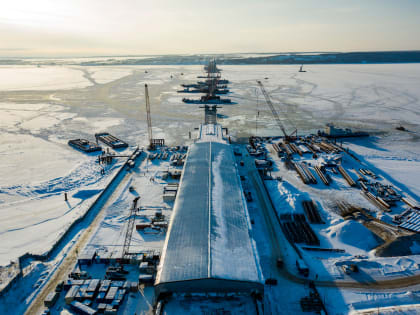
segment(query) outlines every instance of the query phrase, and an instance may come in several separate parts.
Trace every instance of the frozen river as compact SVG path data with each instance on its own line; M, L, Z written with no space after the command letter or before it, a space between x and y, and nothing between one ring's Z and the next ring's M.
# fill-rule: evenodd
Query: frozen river
M182 103L182 98L190 95L177 93L182 83L193 83L202 72L202 66L109 66L85 67L76 66L0 66L0 266L28 251L41 251L50 245L63 229L81 213L84 205L104 183L94 157L77 152L67 145L68 140L74 138L94 139L94 132L107 131L132 144L145 145L147 136L144 99L144 84L148 83L151 102L154 137L163 137L170 146L188 141L188 131L192 131L203 119L202 109L195 105ZM388 172L415 194L420 195L415 175L420 173L420 88L420 64L376 64L372 65L307 65L304 73L298 72L299 67L279 65L255 66L222 66L223 76L232 82L229 86L232 92L229 97L237 104L224 106L219 112L219 120L234 136L241 137L252 135L279 135L279 132L255 80L262 80L289 133L297 128L299 133L315 132L330 121L341 127L368 130L376 136L352 146L356 151ZM63 202L63 191L70 192L70 205ZM401 132L394 129L403 124L411 132Z

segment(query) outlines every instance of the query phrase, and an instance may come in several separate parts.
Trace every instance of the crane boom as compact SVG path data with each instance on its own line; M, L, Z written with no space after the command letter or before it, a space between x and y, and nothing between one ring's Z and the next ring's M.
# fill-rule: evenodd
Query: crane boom
M145 94L146 104L147 120L148 130L149 144L152 145L152 138L153 140L152 131L151 115L150 110L150 103L149 98L148 87L146 83L145 85Z
M290 138L289 137L286 132L284 127L274 106L272 103L270 98L261 81L257 80L257 82L259 85L263 95L264 95L266 102L270 108L273 116L275 119L277 124L283 133L285 138L286 139Z
M129 255L129 249L132 237L135 219L135 215L138 201L141 198L138 196L134 198L130 211L128 219L127 228L124 243L122 253L122 258L124 258Z

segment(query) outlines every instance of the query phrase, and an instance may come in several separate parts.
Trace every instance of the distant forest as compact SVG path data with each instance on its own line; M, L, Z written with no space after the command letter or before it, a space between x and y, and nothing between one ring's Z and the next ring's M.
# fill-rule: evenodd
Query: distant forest
M216 59L217 63L221 65L250 65L273 64L354 64L395 63L420 63L420 51L384 51L380 52L354 52L332 53L313 52L291 53L275 53L233 54L207 54L185 55L167 55L145 56L127 56L115 57L113 56L89 57L84 62L83 58L47 58L43 59L35 58L8 58L0 59L0 64L5 65L53 65L64 64L92 66L119 65L202 65L207 63L211 59Z
M261 54L256 56L248 57L244 53L242 57L228 54L224 55L190 55L186 56L180 55L168 55L137 59L135 57L124 59L111 59L96 61L92 61L81 63L83 65L178 65L187 65L204 64L210 59L215 58L218 64L225 65L249 65L272 64L346 64L379 63L420 63L420 51L392 51L388 52L361 52L339 53L292 53L270 54Z

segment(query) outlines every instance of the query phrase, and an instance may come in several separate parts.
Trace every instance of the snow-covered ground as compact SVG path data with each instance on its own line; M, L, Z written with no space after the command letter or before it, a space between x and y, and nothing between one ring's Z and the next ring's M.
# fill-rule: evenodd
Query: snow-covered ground
M4 265L15 259L26 252L37 253L46 252L49 248L73 221L85 212L95 196L101 191L121 162L105 167L106 171L104 177L100 173L101 167L97 162L97 153L85 154L75 150L67 145L66 135L56 130L65 128L65 124L78 114L69 112L67 107L43 103L35 104L23 104L1 103L0 110L5 119L1 119L0 152L0 169L2 175L0 181L0 235L2 241L0 248L0 264ZM68 201L64 201L64 193L68 193ZM69 129L68 133L77 131Z
M275 170L272 176L282 176L282 181L271 180L265 181L278 214L303 213L302 200L314 200L318 205L321 217L326 224L310 224L321 242L319 247L345 250L341 253L326 253L302 250L303 257L313 271L312 278L319 277L320 280L362 281L364 276L369 275L365 280L372 279L381 280L404 275L413 275L419 273L420 254L404 257L392 257L386 258L376 257L373 250L383 242L371 231L363 225L361 220L345 220L338 214L337 203L342 201L371 210L372 215L388 223L392 223L392 216L400 213L409 208L401 202L389 213L382 212L361 195L359 188L351 188L339 174L328 173L332 180L331 184L327 187L320 181L316 184L307 185L303 184L296 171L287 170L283 163L275 155L271 155L275 162ZM363 166L345 154L342 164L353 178L357 178L352 170ZM405 194L406 190L397 183L387 182L388 174L379 169L373 171L382 178L377 180L385 184L393 184L396 191ZM353 263L357 264L361 271L359 275L346 275L341 266L345 264L349 265ZM303 159L313 164L313 160L309 157L303 158L295 157L295 160ZM290 267L295 263L296 255L290 255L294 258L289 261ZM418 200L418 195L408 194ZM291 253L295 251L290 247Z
M394 183L406 191L414 197L417 196L417 201L420 197L420 186L418 183L418 174L420 174L420 150L417 138L420 133L407 133L401 132L385 136L354 140L350 142L344 142L344 145L364 158L365 162L369 163L372 168L376 168L382 171L387 175L387 179ZM420 118L418 122L420 123Z
M133 172L128 181L124 182L115 201L106 210L105 216L103 220L89 242L87 249L96 249L101 257L121 257L124 240L129 213L134 198L140 196L137 206L141 209L136 215L135 224L144 223L150 223L157 210L161 212L168 219L170 218L173 202L164 202L162 197L165 184L167 184L169 180L162 180L163 172L169 169L169 160L149 160L145 158L146 153L143 153L144 159L142 163ZM166 233L157 231L150 231L147 234L147 230L136 230L133 232L130 252L147 252L152 251L161 252Z
M412 314L419 314L420 286L411 287L397 290L388 290L378 291L366 289L344 289L320 287L318 289L330 314L338 315L345 314Z
M120 66L98 67L64 66L0 66L0 264L5 265L25 252L45 252L70 223L81 215L118 166L114 164L102 178L95 154L86 154L76 151L67 145L68 139L83 138L94 140L94 132L108 131L133 145L146 143L146 124L144 100L144 83L149 84L154 137L164 137L169 145L181 144L188 139L188 131L193 131L203 119L203 112L195 105L182 103L183 94L177 94L181 83L193 83L202 71L202 66ZM420 191L417 180L420 169L419 157L420 109L420 64L379 64L375 65L313 65L305 67L306 73L298 73L299 66L222 66L223 76L230 80L231 97L238 105L225 105L219 112L219 121L233 136L266 135L280 134L256 82L262 80L289 132L297 128L299 133L313 132L332 121L341 127L367 129L375 137L343 143L373 167L382 170L386 180L406 191L419 202ZM354 254L367 252L375 244L363 242L357 246L347 243L348 236L360 231L360 226L336 221L323 237ZM384 269L392 273L397 269L411 268L411 262L386 261ZM299 186L291 187L282 182L283 196L301 194ZM394 130L402 123L410 132ZM64 203L63 192L69 192L69 201ZM337 179L337 188L344 187L346 183ZM142 242L141 237L135 236L136 242ZM358 194L360 202L368 202Z

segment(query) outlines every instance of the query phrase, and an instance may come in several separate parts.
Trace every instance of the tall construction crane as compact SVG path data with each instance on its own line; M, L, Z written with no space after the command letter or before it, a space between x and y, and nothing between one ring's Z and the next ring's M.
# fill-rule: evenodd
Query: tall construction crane
M148 87L146 83L145 85L145 94L146 104L147 122L148 128L149 146L151 148L153 148L153 143L152 126L151 119L150 106L150 102L149 98Z
M287 134L285 129L282 123L276 110L273 105L269 95L265 89L261 81L257 80L258 85L259 85L263 95L264 95L267 104L270 108L273 116L275 119L277 124L281 130L284 136L285 142L289 142L293 134L297 133L297 130L293 131L290 135Z
M132 237L133 229L134 229L135 215L137 207L137 203L140 198L140 196L138 196L133 199L132 207L130 209L126 233L124 242L122 254L122 258L126 258L129 254L129 249Z
M150 102L149 98L148 87L146 83L145 85L145 91L146 107L147 119L148 131L149 145L148 149L150 150L154 150L156 146L163 146L165 145L165 141L162 137L162 139L155 139L153 138L152 129L151 115L150 106Z

